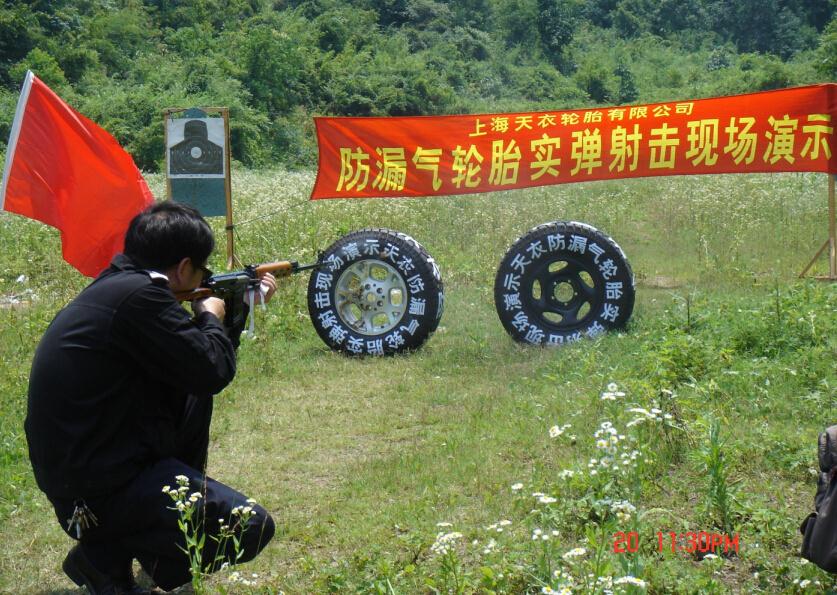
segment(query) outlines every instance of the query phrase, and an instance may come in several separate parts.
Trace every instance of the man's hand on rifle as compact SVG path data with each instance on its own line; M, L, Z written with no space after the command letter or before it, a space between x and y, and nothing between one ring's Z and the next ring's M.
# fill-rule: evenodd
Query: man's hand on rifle
M226 306L224 300L216 297L211 296L192 301L192 310L195 315L207 311L213 314L221 320L223 320L226 312ZM270 273L265 273L260 279L260 290L255 293L255 304L269 303L277 288L277 282L274 276ZM245 293L244 300L248 302L248 297Z
M277 282L275 277L270 273L265 273L260 279L260 287L261 291L256 293L255 304L263 303L268 303L274 294L277 288Z
M196 317L198 315L205 311L209 312L214 315L223 322L226 310L224 299L209 296L205 298L194 300L192 302L192 310Z

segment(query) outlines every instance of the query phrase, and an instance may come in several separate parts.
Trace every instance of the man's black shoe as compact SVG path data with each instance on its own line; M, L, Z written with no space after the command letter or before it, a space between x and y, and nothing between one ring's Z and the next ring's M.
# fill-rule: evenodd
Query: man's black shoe
M96 569L84 553L81 545L76 545L70 551L64 561L62 567L66 575L78 586L85 586L91 595L144 595L152 592L138 587L134 582L132 574L129 568L128 574L118 577L112 577Z

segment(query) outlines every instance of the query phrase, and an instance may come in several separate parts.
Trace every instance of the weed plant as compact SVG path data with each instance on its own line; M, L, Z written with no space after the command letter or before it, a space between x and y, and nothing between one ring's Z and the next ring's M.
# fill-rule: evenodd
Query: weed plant
M447 291L446 310L439 329L419 353L384 359L349 359L327 351L308 321L304 278L284 280L268 310L256 312L256 336L241 343L237 380L216 399L208 473L258 498L278 522L276 537L259 557L238 571L255 585L206 579L207 592L266 593L533 593L544 592L787 593L820 592L834 586L834 578L799 560L799 523L814 506L817 432L833 422L837 403L837 292L830 283L795 279L827 234L825 176L803 174L684 177L568 185L467 197L306 202L314 178L311 172L233 170L236 253L244 264L290 257L305 263L345 232L368 226L391 227L416 237L438 261ZM58 234L40 224L0 212L0 533L8 553L0 559L0 591L29 593L68 586L59 564L70 545L31 476L22 429L29 362L49 319L87 282L61 261ZM492 287L497 264L514 239L538 224L557 219L586 221L612 236L624 248L638 280L635 314L625 330L556 350L523 348L506 337L494 311ZM738 553L696 554L660 546L658 536L699 531L739 535ZM210 267L224 270L224 221L212 221L220 244ZM150 176L153 192L163 195L164 179ZM615 552L619 533L638 535Z

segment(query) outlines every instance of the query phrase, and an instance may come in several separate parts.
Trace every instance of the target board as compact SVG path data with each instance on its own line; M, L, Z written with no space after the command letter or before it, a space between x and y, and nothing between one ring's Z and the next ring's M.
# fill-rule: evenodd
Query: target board
M228 148L229 144L225 113L220 117L210 117L208 113L198 108L166 112L166 172L170 199L192 205L205 216L225 216L227 209L228 167L229 161Z

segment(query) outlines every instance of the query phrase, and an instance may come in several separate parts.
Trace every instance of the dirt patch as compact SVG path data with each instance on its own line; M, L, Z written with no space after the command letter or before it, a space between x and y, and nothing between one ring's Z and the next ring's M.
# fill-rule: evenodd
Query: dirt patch
M658 275L641 279L638 280L638 285L651 288L668 289L675 289L683 286L683 282L675 278Z
M30 288L20 293L0 294L0 309L26 308L30 306L34 298L34 293Z

